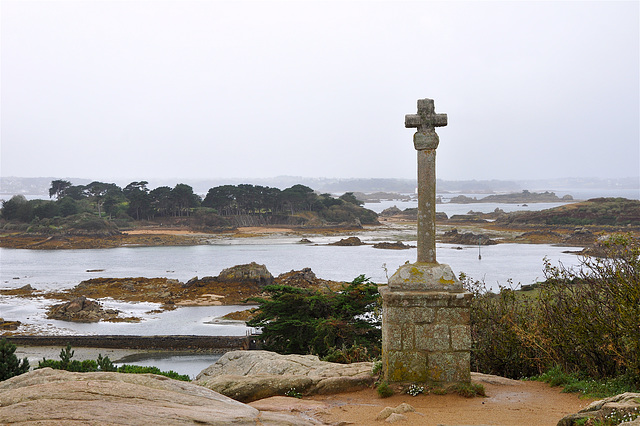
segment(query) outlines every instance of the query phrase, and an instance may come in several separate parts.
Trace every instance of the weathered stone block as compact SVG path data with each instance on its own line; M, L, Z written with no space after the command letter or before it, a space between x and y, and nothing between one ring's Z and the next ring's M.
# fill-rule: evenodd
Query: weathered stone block
M428 354L428 364L429 380L436 382L446 383L463 382L470 382L470 352L464 352L449 352L439 353L437 352Z
M426 353L405 351L406 352L396 351L388 354L388 363L382 363L388 367L385 373L385 377L392 382L402 382L406 381L415 382L426 382L428 378L427 371L427 358Z
M407 352L407 350L411 351L415 350L415 326L412 324L406 324L401 327L402 333L402 350Z
M415 324L421 324L430 323L434 322L435 318L435 309L430 307L414 307L410 313L410 317Z
M389 279L388 284L390 289L402 291L453 291L462 292L462 285L448 265L435 263L416 263L402 265Z
M440 324L428 324L424 325L420 325L416 326L416 348L420 350L430 351L447 351L451 349L450 344L450 339L449 326Z
M471 351L472 342L470 328L468 324L465 325L454 325L450 326L451 345L451 349L455 351Z
M454 307L469 307L473 296L471 292L465 292L461 293L457 293L449 299L449 306Z
M380 287L380 293L383 299L385 308L390 307L412 308L419 307L430 308L445 307L449 306L457 300L459 294L464 300L464 295L469 293L452 293L440 291L405 291L393 290L388 286Z
M386 328L386 340L382 339L385 343L385 349L390 350L402 350L402 326L398 325L389 324L382 328Z
M436 321L437 323L453 325L460 324L469 324L470 318L470 311L468 308L452 307L438 309L436 316Z

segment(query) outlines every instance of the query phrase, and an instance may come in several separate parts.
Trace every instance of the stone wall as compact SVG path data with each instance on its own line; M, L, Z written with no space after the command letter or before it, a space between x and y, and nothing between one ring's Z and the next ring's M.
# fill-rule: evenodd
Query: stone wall
M179 349L183 350L198 349L205 349L218 350L222 353L232 350L241 349L247 349L250 345L250 339L244 336L187 336L183 335L157 336L113 335L94 335L82 336L78 335L58 336L6 336L8 341L18 346L66 346L68 342L74 347L118 348L123 349Z

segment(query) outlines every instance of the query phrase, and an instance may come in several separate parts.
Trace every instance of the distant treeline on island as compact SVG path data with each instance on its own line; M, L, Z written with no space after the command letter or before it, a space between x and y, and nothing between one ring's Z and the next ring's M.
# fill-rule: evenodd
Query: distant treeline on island
M459 204L482 203L502 203L506 204L535 203L570 202L575 200L571 195L565 195L560 198L553 192L546 191L539 193L524 190L520 193L514 192L514 193L490 195L479 199L463 195L453 196L448 203ZM369 203L377 203L386 200L408 201L417 199L415 195L384 192L367 193L353 192L354 196L359 200ZM437 196L436 203L443 203L443 196Z
M327 194L318 194L311 188L298 184L284 190L256 185L226 185L210 188L204 199L194 192L191 186L180 183L173 187L163 186L150 190L146 181L132 182L122 188L115 184L95 181L85 185L73 185L67 180L53 180L48 195L56 200L27 200L23 195L17 195L2 203L0 218L6 222L32 223L42 229L44 224L51 229L57 226L54 222L40 223L44 220L70 217L88 213L124 225L128 222L164 218L192 218L197 219L188 224L208 228L227 228L237 226L240 222L233 217L248 216L270 217L269 223L304 224L309 221L320 226L327 223L377 224L377 213L362 207L362 203L350 192L338 197ZM257 224L255 219L244 219L240 224Z
M560 198L553 192L547 191L540 193L531 192L527 190L523 190L521 193L499 194L491 195L478 199L475 197L470 197L463 195L459 195L451 198L449 202L458 204L481 203L503 203L508 204L531 203L568 202L575 200L571 195L565 195Z

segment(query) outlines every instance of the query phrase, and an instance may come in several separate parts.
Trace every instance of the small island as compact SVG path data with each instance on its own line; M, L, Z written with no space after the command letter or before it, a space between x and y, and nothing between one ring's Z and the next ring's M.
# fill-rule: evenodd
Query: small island
M547 191L540 193L531 192L527 190L524 190L520 193L497 194L484 197L480 199L470 197L463 195L459 195L451 198L450 203L459 204L484 203L498 203L511 204L534 203L545 203L568 202L575 201L572 196L567 194L562 197L558 197L554 192Z

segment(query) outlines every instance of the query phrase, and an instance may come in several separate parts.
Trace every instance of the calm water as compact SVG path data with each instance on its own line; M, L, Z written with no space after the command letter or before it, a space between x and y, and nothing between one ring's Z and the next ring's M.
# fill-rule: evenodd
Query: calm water
M193 381L200 372L214 363L222 356L219 354L182 354L184 353L172 354L161 353L153 354L146 353L128 357L121 360L116 365L126 364L144 366L154 366L163 371L167 371L172 370L180 374L187 374Z
M196 276L216 276L222 269L254 261L265 266L275 276L285 272L310 267L319 278L348 281L363 273L377 283L387 282L386 274L392 274L402 263L416 260L416 249L402 250L379 250L369 246L343 247L320 245L298 244L293 241L289 243L269 244L219 244L185 247L132 247L92 250L32 250L0 249L2 268L0 275L0 285L4 288L16 288L29 284L38 289L60 289L73 287L83 280L98 277L166 277L186 281ZM482 247L482 260L478 260L478 248L474 246L460 246L448 244L437 244L439 262L449 264L456 273L463 272L476 279L484 279L488 285L505 284L508 278L526 285L542 278L542 259L546 256L555 264L560 261L567 265L577 264L578 256L562 253L575 248L546 245L504 244ZM101 272L86 272L97 269ZM366 242L367 236L360 236Z

